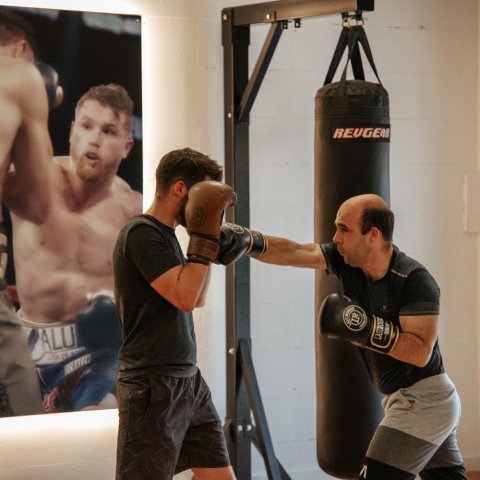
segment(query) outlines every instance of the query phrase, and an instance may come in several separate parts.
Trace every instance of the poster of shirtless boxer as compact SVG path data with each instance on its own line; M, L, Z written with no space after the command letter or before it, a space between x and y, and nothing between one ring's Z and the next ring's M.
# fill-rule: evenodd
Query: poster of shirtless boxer
M0 106L0 143L10 146L0 151L1 192L3 221L0 236L1 267L3 271L0 290L0 416L8 416L116 408L115 385L121 336L113 295L112 253L117 234L123 224L142 211L142 106L141 77L141 18L137 16L0 6ZM35 92L36 83L43 82L46 91ZM28 78L32 87L19 88ZM42 155L48 159L43 165L39 160Z

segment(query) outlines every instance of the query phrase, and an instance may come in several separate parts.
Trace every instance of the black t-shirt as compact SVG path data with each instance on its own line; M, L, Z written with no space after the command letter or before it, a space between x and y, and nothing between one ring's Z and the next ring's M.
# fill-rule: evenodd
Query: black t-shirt
M121 376L143 375L152 372L175 377L186 377L194 375L197 371L196 362L196 345L193 321L191 312L182 311L169 302L151 287L150 283L171 268L187 263L184 256L174 230L148 215L139 215L124 226L120 232L114 249L113 264L115 287L115 296L123 333L123 342L119 355Z
M375 281L368 279L361 269L352 267L346 264L337 249L334 243L320 245L327 262L327 272L335 275L342 283L344 294L360 303L367 312L393 322L400 327L399 316L412 316L439 315L440 291L434 279L424 266L401 252L395 246L388 272L382 279ZM382 393L389 394L401 388L406 388L421 379L444 372L441 355L437 341L427 365L421 368L395 359L390 356L367 349L362 349L362 353L374 383Z

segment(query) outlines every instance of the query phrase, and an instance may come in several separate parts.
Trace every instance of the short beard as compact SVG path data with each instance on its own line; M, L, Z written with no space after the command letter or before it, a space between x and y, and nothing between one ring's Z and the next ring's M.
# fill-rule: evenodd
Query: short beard
M76 172L79 178L85 182L93 181L97 179L99 176L99 170L95 168L86 167L88 168L86 168L80 165L76 167Z
M185 198L183 203L180 208L178 215L178 221L180 225L186 228L185 208L186 206L187 198Z

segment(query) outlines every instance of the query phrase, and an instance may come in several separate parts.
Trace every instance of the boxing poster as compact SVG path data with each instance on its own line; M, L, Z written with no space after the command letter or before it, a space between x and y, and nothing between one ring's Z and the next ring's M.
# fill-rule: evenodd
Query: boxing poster
M116 408L115 382L118 369L118 350L122 341L119 320L114 301L112 259L113 247L120 227L142 210L142 132L141 17L132 15L0 6L2 12L13 12L11 27L29 30L29 40L35 53L34 62L44 80L49 104L48 127L53 153L45 190L51 200L48 212L42 220L32 220L20 206L29 189L16 196L20 199L2 198L3 223L7 260L4 278L6 296L0 297L0 342L2 349L0 368L0 417L111 408ZM12 172L6 174L6 184L16 169L11 165Z

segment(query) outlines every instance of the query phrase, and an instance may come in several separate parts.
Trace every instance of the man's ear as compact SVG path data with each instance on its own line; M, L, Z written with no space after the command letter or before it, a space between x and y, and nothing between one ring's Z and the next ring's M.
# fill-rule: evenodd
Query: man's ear
M122 160L124 160L128 156L131 151L133 147L134 143L133 139L129 139L125 144L124 149L124 153L122 156Z
M183 196L187 194L188 192L188 190L183 180L179 180L175 182L172 187L174 193L179 196Z
M370 235L372 239L376 240L380 238L382 234L381 234L380 230L376 227L372 227L370 231Z
M23 39L13 44L13 56L17 58L23 58L33 63L35 59L34 58L34 54L29 44L26 40Z

